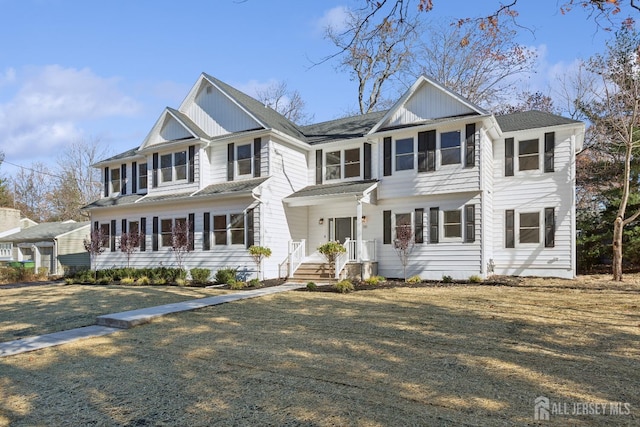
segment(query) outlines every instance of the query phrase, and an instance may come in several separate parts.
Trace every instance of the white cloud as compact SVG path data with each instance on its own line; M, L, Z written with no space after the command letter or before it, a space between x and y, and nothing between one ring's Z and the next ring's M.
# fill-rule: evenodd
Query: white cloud
M16 79L16 72L14 68L7 68L4 72L0 72L0 87L14 83Z
M118 88L119 80L115 78L104 78L95 74L89 69L64 68L58 65L49 65L44 67L25 69L21 74L11 69L0 75L0 84L4 81L13 83L17 90L7 99L0 98L0 149L10 158L23 160L54 155L61 145L82 136L84 126L90 121L113 117L132 116L140 110L138 102L125 94Z
M323 35L328 27L330 27L336 31L339 32L346 30L346 26L349 10L346 6L338 6L326 11L322 17L315 22L315 30L317 34Z

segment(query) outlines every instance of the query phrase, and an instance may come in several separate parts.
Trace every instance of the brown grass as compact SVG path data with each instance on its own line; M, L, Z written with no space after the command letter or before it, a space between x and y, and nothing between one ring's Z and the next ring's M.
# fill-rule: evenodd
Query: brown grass
M543 425L638 425L640 421L640 289L631 278L622 285L609 283L605 277L574 281L532 279L499 286L479 285L383 289L346 294L291 292L169 316L145 326L68 345L0 359L0 423L15 425L303 425L307 426L494 425L536 425L533 419L534 398L543 394L556 402L572 403L623 402L631 404L631 416L556 415Z

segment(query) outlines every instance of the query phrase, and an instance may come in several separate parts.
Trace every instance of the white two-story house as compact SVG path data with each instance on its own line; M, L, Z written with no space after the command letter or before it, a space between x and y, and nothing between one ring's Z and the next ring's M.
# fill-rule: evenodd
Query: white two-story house
M335 266L337 276L348 271L376 272L386 277L403 277L403 267L394 248L397 230L411 226L413 245L406 272L427 279L485 277L495 274L570 277L575 276L575 153L582 148L585 127L581 122L534 110L497 117L423 76L389 110L299 127L258 101L207 74L202 74L178 109L166 108L140 146L96 164L104 173L104 196L88 206L93 226L108 236L108 250L97 258L100 268L126 265L126 255L118 250L119 235L135 228L146 236L130 260L134 267L175 266L171 247L172 228L179 223L189 223L191 250L186 258L186 267L220 268L235 267L248 278L255 277L256 268L246 249L252 245L267 246L273 251L262 267L264 278L291 276L306 259L317 259L316 248L327 241L340 241L348 250Z

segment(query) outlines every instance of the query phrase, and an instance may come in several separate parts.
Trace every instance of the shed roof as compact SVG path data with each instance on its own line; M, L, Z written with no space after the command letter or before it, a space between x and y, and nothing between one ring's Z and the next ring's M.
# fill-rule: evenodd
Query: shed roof
M503 132L509 132L555 126L570 124L579 124L583 122L542 111L532 110L531 111L519 112L495 117Z

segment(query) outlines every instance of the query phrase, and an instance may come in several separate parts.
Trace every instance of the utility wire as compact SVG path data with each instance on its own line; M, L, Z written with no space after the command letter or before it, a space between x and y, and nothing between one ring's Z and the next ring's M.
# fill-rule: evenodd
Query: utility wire
M6 160L3 160L0 164L4 163L17 167L31 171L39 174L51 176L57 178L64 179L64 177L62 176L43 171L20 165L12 163Z

